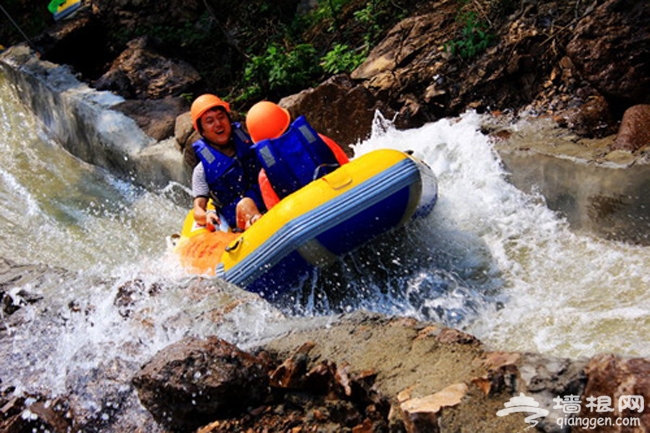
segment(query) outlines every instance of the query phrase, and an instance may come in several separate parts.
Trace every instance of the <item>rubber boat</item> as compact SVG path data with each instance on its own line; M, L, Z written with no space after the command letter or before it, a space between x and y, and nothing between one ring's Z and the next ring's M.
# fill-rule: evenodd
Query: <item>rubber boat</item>
M54 20L59 21L63 19L72 17L74 13L78 11L81 7L83 5L81 0L52 0L48 6L48 8L53 15Z
M212 232L196 224L190 211L175 242L174 250L180 259L181 265L193 273L215 275L270 300L275 299L310 275L314 269L328 265L379 235L402 226L431 212L437 199L437 181L429 166L405 152L382 148L363 155L355 159L289 195L265 214L251 227L243 233L220 231Z

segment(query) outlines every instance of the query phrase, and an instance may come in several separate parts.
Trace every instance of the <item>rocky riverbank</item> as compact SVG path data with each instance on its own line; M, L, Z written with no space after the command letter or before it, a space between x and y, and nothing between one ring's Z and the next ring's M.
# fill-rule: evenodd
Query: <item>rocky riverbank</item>
M642 402L650 399L649 360L604 354L585 359L566 359L530 353L492 351L471 335L433 323L358 311L347 315L296 321L293 330L262 335L260 341L243 350L217 337L183 339L165 348L139 368L119 361L93 368L87 375L113 389L102 398L107 404L103 417L92 416L76 396L17 395L7 387L0 396L0 427L6 432L48 431L61 432L78 431L211 432L417 432L482 431L494 433L520 431L533 427L542 432L590 431L589 426L600 425L603 432L643 431L650 422ZM8 290L30 279L37 284L49 271L3 262L2 283ZM128 310L138 305L130 294L146 289L137 282L123 290L115 301ZM239 290L220 283L196 282L194 286L204 294L214 290ZM20 305L11 308L3 301L3 315L20 318ZM231 304L212 314L215 320L237 306ZM20 295L29 302L39 302L24 291ZM140 402L150 414L134 409ZM20 326L19 319L11 321L13 326ZM123 419L124 413L131 413L131 419ZM247 302L258 302L249 294ZM514 405L520 410L507 410Z

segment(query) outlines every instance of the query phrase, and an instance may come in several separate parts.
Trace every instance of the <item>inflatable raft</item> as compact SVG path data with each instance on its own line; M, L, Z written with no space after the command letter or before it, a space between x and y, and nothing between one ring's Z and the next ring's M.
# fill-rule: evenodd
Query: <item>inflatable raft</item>
M48 6L48 8L53 15L54 20L57 21L71 17L80 9L83 4L81 0L52 0Z
M184 267L194 273L215 275L268 299L274 299L289 289L296 286L316 268L326 266L381 234L402 226L414 219L429 214L437 199L437 181L431 169L421 161L404 152L388 149L372 151L355 159L289 195L260 218L253 226L243 233L217 231L211 232L195 223L190 210L174 248Z

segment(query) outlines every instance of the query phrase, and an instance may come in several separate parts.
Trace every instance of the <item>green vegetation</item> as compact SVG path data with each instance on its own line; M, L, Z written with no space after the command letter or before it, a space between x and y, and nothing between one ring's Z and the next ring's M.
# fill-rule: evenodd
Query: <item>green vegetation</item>
M239 92L235 96L235 100L246 101L265 96L275 99L314 85L331 75L351 72L363 62L374 44L383 36L382 32L388 29L405 15L413 1L379 0L364 1L354 0L319 0L317 7L307 14L293 16L291 20L283 22L274 21L274 29L264 46L260 47L256 44L250 45Z
M333 75L345 72L350 72L360 65L364 61L367 56L364 52L360 53L356 53L347 45L335 44L332 49L321 58L321 62L320 64L326 73Z
M264 95L290 93L311 85L313 79L319 72L315 48L309 44L299 44L288 50L272 42L263 55L253 56L245 68L243 79L248 85L242 95L244 99L260 98Z
M203 0L197 3L188 3L186 12L177 14L173 20L160 12L165 9L157 4L149 6L151 19L134 15L130 25L107 28L105 40L97 41L104 49L100 64L88 74L100 74L105 71L104 67L125 49L127 43L137 37L147 35L160 42L156 47L167 57L186 60L198 70L203 79L200 91L210 91L236 102L243 108L262 97L277 100L287 95L322 82L331 75L351 72L366 59L370 51L392 26L422 5L429 5L428 0L318 0L310 11L298 11L299 0L249 0L241 3L224 0ZM5 5L29 35L33 37L54 23L46 3L41 7L19 0L6 0ZM21 36L4 19L0 28L0 42L5 46L21 41ZM107 9L107 22L115 22L119 10Z
M457 54L462 58L466 60L470 60L476 57L487 49L494 40L495 36L487 31L489 26L486 21L479 19L478 14L474 11L466 11L461 13L457 16L456 20L462 24L461 34L459 38L451 41L446 44L447 50L453 54Z

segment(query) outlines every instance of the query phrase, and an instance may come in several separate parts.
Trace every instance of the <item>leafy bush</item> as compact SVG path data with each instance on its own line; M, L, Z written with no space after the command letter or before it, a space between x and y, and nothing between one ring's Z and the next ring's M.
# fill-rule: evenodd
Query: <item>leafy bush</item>
M241 98L247 99L272 94L288 94L305 88L313 84L314 77L320 76L321 70L317 60L315 48L310 44L299 44L288 50L274 42L267 47L264 55L253 56L245 67L244 76L244 81L248 86Z
M350 72L360 65L365 59L365 54L361 53L356 53L347 45L335 44L333 48L321 58L321 66L326 73L334 75L345 72Z
M456 19L464 24L461 33L461 37L446 44L447 49L453 54L457 54L462 58L468 60L474 58L487 49L494 39L494 35L489 33L486 28L486 24L479 20L476 12L470 11L462 14Z

